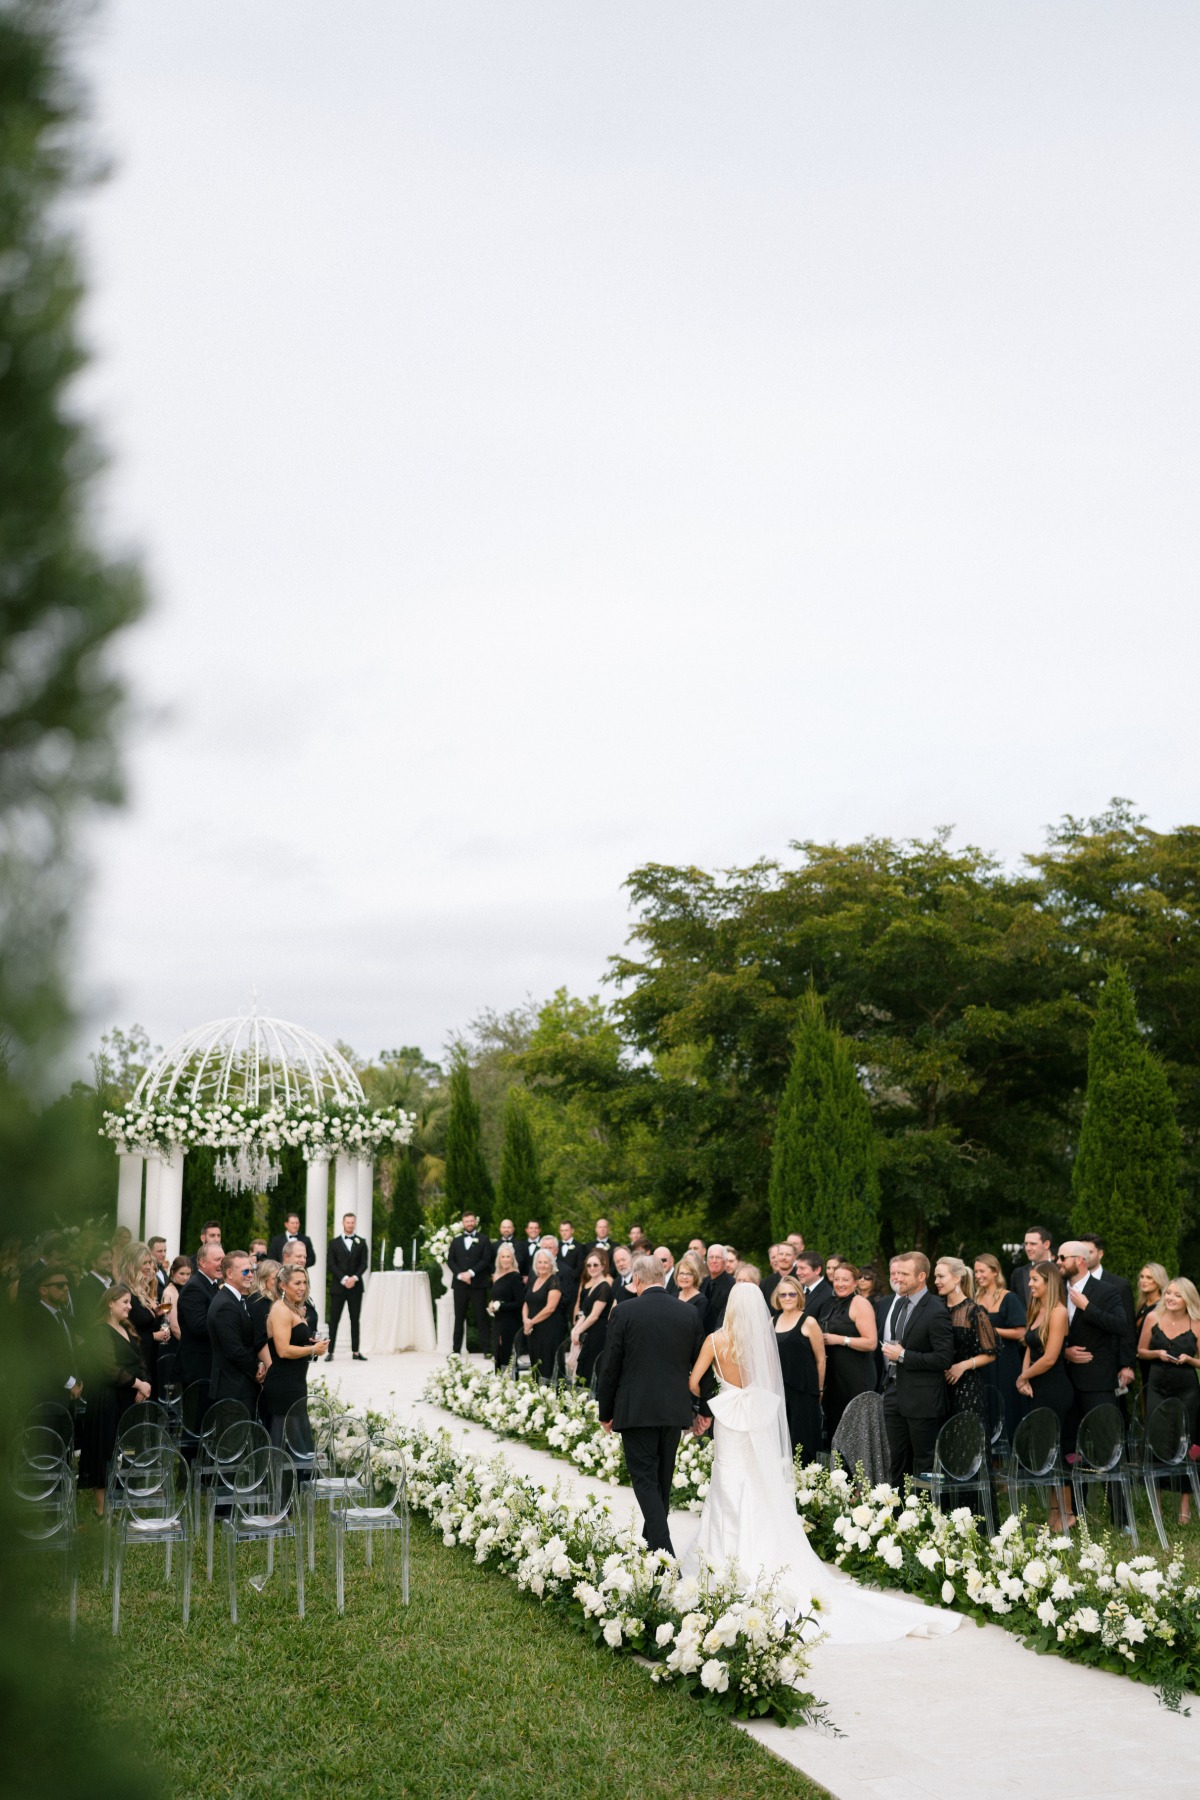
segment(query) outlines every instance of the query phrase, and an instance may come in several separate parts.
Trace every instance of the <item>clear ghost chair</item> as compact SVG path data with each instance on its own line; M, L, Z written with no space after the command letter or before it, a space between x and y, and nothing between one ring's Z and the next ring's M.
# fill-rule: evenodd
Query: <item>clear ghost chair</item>
M57 1437L48 1428L38 1427L24 1431L11 1448L9 1463L12 1532L7 1548L25 1553L61 1555L68 1598L69 1633L73 1640L76 1631L78 1596L78 1537L76 1529L76 1489L73 1469L67 1457L50 1452L44 1439Z
M214 1531L218 1507L228 1507L235 1489L234 1478L237 1467L252 1451L270 1447L270 1438L266 1427L258 1422L245 1418L236 1420L223 1431L211 1450L207 1465L207 1481L202 1497L206 1519L206 1576L210 1583L213 1577Z
M1142 1459L1142 1475L1152 1516L1160 1543L1164 1551L1169 1548L1163 1520L1159 1488L1160 1481L1167 1478L1189 1483L1198 1512L1200 1512L1200 1476L1190 1454L1191 1435L1183 1400L1171 1397L1160 1402L1146 1420Z
M391 1573L393 1545L398 1537L401 1560L401 1603L409 1605L410 1519L407 1493L407 1463L403 1439L387 1428L376 1439L373 1448L372 1491L369 1501L359 1504L347 1492L333 1501L331 1519L336 1566L337 1609L340 1615L345 1609L345 1559L347 1535L364 1534L366 1567L373 1568L373 1546L375 1535L384 1538L387 1574Z
M111 1569L113 1532L125 1505L126 1484L125 1478L129 1470L141 1464L152 1468L156 1467L162 1452L171 1447L169 1431L163 1424L141 1418L142 1407L130 1407L119 1427L106 1482L103 1539L103 1585L107 1587Z
M216 1446L222 1436L232 1425L249 1419L249 1411L241 1402L230 1399L210 1404L200 1425L194 1453L193 1480L193 1499L196 1512L196 1522L199 1527L203 1500L208 1490L218 1480L214 1464Z
M315 1453L313 1470L305 1486L309 1518L309 1561L312 1568L315 1556L315 1521L317 1505L324 1503L331 1509L328 1549L332 1557L332 1507L342 1500L368 1505L372 1498L371 1478L372 1442L369 1425L364 1418L346 1413L326 1422L315 1434Z
M1019 1423L1013 1437L1006 1477L1009 1513L1015 1517L1019 1511L1021 1494L1027 1492L1043 1493L1048 1503L1061 1492L1068 1479L1062 1458L1060 1422L1053 1411L1045 1407L1032 1409Z
M1135 1548L1139 1545L1137 1527L1133 1504L1133 1484L1125 1453L1124 1422L1117 1406L1105 1403L1084 1415L1079 1422L1075 1455L1071 1470L1071 1482L1077 1516L1086 1529L1087 1489L1099 1485L1110 1491L1116 1489L1122 1496L1124 1517L1120 1518L1113 1506L1114 1523L1127 1525Z
M298 1616L305 1617L303 1524L300 1509L300 1484L296 1467L283 1450L272 1448L253 1450L232 1472L232 1512L223 1522L231 1622L237 1624L237 1550L243 1544L265 1544L272 1556L275 1544L290 1541L294 1544Z
M170 1446L161 1448L154 1460L141 1459L126 1470L124 1481L124 1505L115 1529L112 1630L115 1636L119 1631L122 1581L126 1550L133 1546L164 1546L166 1579L171 1580L175 1545L181 1546L182 1617L185 1628L190 1617L194 1532L190 1466L180 1452Z
M38 1427L53 1430L62 1442L64 1453L69 1459L73 1454L75 1437L75 1425L71 1414L66 1407L56 1402L43 1402L31 1410L26 1422L29 1427Z
M945 1495L971 1493L978 1496L990 1537L996 1533L995 1510L991 1484L987 1436L982 1419L972 1411L964 1411L949 1418L939 1430L935 1444L932 1470L914 1472L909 1478L911 1487L927 1490L935 1504L941 1507Z

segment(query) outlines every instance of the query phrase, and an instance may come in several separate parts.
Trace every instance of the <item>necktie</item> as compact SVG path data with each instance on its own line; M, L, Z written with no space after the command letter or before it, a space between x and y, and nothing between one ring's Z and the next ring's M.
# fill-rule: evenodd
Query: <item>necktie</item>
M904 1340L904 1333L911 1308L911 1302L908 1297L902 1297L893 1316L892 1327L892 1336L894 1341L902 1344Z

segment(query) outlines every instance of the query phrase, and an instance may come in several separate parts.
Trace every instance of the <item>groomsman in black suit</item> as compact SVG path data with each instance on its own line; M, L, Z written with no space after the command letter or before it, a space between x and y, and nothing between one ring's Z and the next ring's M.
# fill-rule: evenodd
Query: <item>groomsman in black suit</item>
M1010 1291L1016 1295L1023 1309L1027 1310L1029 1302L1029 1270L1039 1262L1052 1260L1051 1236L1044 1226L1036 1225L1026 1230L1023 1244L1026 1262L1013 1269L1009 1285Z
M573 1227L569 1222L564 1222L560 1225L558 1260L560 1275L565 1266L571 1274L573 1285L577 1289L583 1266L581 1246L575 1241Z
M612 1240L609 1221L603 1218L595 1221L595 1234L593 1240L584 1247L581 1266L586 1266L587 1259L595 1249L602 1251L608 1256L611 1268L613 1251L616 1247Z
M343 1217L343 1232L329 1243L327 1255L330 1283L329 1346L325 1361L332 1361L337 1333L343 1310L349 1311L353 1360L367 1360L360 1352L360 1318L363 1298L365 1273L369 1272L369 1248L365 1239L355 1233L356 1215L348 1213Z
M945 1372L954 1360L954 1334L949 1312L941 1297L928 1291L929 1260L921 1252L910 1252L894 1258L891 1269L896 1296L886 1314L882 1352L886 1365L883 1397L885 1426L890 1454L890 1481L899 1489L906 1473L931 1470L937 1433L947 1406Z
M631 1253L625 1245L617 1245L612 1252L613 1292L613 1304L621 1304L636 1298L633 1282Z
M468 1309L473 1313L479 1350L486 1354L490 1344L486 1306L487 1279L492 1260L489 1240L478 1230L478 1217L472 1213L463 1215L463 1231L451 1241L447 1259L451 1273L454 1304L453 1354L459 1354L463 1347Z
M315 1266L315 1252L310 1238L300 1232L300 1219L297 1213L293 1212L286 1215L284 1232L275 1235L270 1242L267 1253L270 1260L282 1262L283 1251L287 1243L297 1239L305 1244L307 1256L307 1265L310 1269Z
M236 1251L225 1254L221 1265L223 1282L208 1309L207 1322L212 1351L212 1365L209 1390L211 1402L227 1399L239 1400L251 1412L255 1410L258 1387L267 1366L260 1364L255 1350L253 1326L245 1298L254 1285L256 1268L247 1251Z
M665 1293L662 1269L653 1257L643 1255L634 1259L633 1274L638 1302L612 1311L597 1384L597 1407L604 1430L621 1432L631 1484L643 1517L643 1537L649 1549L663 1549L673 1555L668 1519L673 1472L681 1432L691 1426L697 1415L688 1384L690 1372L705 1339L698 1308L680 1305Z
M220 1245L207 1243L198 1252L193 1272L180 1293L177 1310L180 1333L179 1353L181 1378L185 1387L197 1382L209 1385L212 1368L212 1349L208 1329L208 1312L218 1290L223 1254Z
M514 1226L512 1220L505 1219L500 1222L498 1238L491 1243L493 1265L502 1245L507 1244L512 1250L520 1271L520 1247L515 1239Z
M1120 1364L1118 1379L1123 1387L1130 1388L1136 1379L1136 1354L1135 1305L1130 1284L1123 1276L1111 1273L1103 1267L1105 1240L1097 1234L1086 1233L1078 1240L1084 1244L1090 1279L1102 1281L1106 1287L1113 1289L1120 1300L1127 1327L1119 1349Z
M540 1223L536 1220L529 1220L525 1228L526 1234L525 1239L513 1245L520 1274L527 1282L531 1273L533 1257L540 1245Z
M831 1284L824 1274L824 1263L821 1255L813 1251L805 1250L796 1257L793 1273L805 1290L804 1312L823 1327L824 1315L836 1305L836 1297Z
M1112 1283L1089 1274L1087 1262L1088 1245L1080 1240L1069 1240L1060 1246L1056 1261L1067 1285L1068 1329L1064 1354L1075 1395L1077 1419L1103 1404L1115 1404L1121 1348L1128 1328L1118 1292Z
M560 1307L569 1313L573 1307L578 1285L578 1281L573 1264L573 1258L563 1258L559 1239L552 1234L545 1234L540 1241L539 1248L547 1250L554 1259L562 1295Z

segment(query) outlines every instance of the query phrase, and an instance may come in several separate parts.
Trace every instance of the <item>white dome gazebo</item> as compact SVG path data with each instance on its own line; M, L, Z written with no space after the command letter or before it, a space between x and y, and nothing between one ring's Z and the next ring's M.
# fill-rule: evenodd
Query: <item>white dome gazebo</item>
M181 1241L184 1142L170 1141L191 1123L194 1141L211 1142L214 1120L220 1125L230 1179L236 1181L227 1150L263 1115L302 1121L297 1138L308 1163L304 1229L314 1246L313 1292L324 1293L330 1160L335 1162L335 1214L356 1213L358 1231L371 1243L374 1166L369 1133L364 1142L328 1142L321 1128L306 1123L332 1113L355 1114L369 1104L356 1072L339 1050L305 1028L254 1013L213 1021L182 1035L146 1070L126 1110L125 1119L168 1132L168 1142L131 1143L115 1131L119 1161L118 1222L138 1234L164 1236L171 1254L187 1251ZM245 1148L239 1149L239 1161L245 1169Z

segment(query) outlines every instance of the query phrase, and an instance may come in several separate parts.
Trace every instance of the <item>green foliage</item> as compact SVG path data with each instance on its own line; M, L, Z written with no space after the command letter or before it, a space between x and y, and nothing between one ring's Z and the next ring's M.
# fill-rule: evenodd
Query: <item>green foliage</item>
M404 1252L406 1268L412 1266L412 1242L421 1236L426 1225L421 1198L417 1162L412 1155L402 1154L395 1159L393 1166L393 1184L387 1234L390 1245L400 1245Z
M485 1231L491 1226L494 1190L481 1146L479 1109L472 1092L470 1067L462 1049L455 1052L449 1080L450 1099L445 1148L445 1218L451 1219L474 1213Z
M792 1231L802 1231L808 1243L824 1252L834 1250L857 1262L867 1261L877 1250L879 1181L870 1108L845 1038L828 1024L820 998L810 989L802 999L791 1067L778 1110L772 1153L769 1195L772 1233L779 1240Z
M520 1089L513 1087L509 1092L505 1108L504 1131L500 1163L499 1202L501 1214L513 1220L519 1229L530 1219L541 1218L543 1194L535 1144L524 1096Z
M1072 1231L1094 1231L1105 1238L1110 1266L1133 1275L1148 1261L1160 1261L1170 1272L1178 1269L1180 1134L1170 1089L1161 1063L1144 1042L1138 1024L1132 988L1124 968L1114 964L1101 993L1089 1047L1087 1098L1073 1174Z

